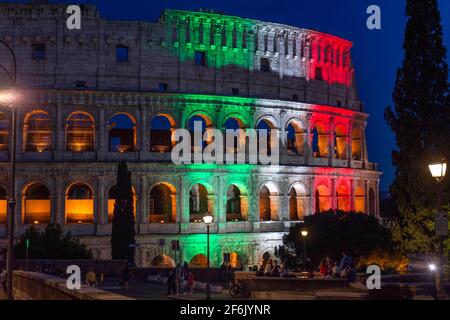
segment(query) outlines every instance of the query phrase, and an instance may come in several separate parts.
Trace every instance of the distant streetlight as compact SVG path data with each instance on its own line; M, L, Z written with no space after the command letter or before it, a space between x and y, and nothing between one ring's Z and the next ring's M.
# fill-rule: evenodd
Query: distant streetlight
M429 164L429 168L431 175L437 182L437 212L435 224L436 224L436 234L438 238L438 250L435 265L430 265L430 270L434 272L435 276L436 298L440 300L445 300L447 296L443 282L444 249L444 242L448 234L448 222L446 214L442 210L442 181L445 177L447 168L447 162L442 159L440 160ZM443 228L439 225L443 223Z
M303 243L303 267L305 272L306 270L306 264L307 260L306 251L306 238L308 234L308 232L306 228L304 228L301 230L301 234Z
M7 282L7 297L10 301L14 299L13 292L13 261L14 257L13 255L15 220L15 207L16 203L15 198L15 155L16 133L15 123L16 121L16 110L13 106L14 103L19 100L17 92L10 90L0 91L0 104L8 106L11 110L11 126L10 130L11 136L11 144L10 148L11 152L10 161L10 191L8 201L9 208L8 223L7 262L6 260ZM10 54L12 61L12 68L9 70L0 64L0 68L8 77L14 89L16 85L17 69L17 65L16 56L13 49L11 47L6 41L0 39L0 44L4 46Z
M213 221L213 216L209 213L203 217L203 220L206 225L207 229L207 274L206 295L206 299L209 300L211 299L210 280L210 225Z

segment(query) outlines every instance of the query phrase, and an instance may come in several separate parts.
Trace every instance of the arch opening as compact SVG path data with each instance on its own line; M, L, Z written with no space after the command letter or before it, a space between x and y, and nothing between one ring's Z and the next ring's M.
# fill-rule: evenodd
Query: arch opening
M355 191L355 212L365 213L365 196L364 189L360 186L358 186Z
M226 195L226 221L243 221L247 220L248 212L248 199L245 190L241 187L233 184L228 187Z
M352 132L352 159L354 160L361 161L362 159L362 136L361 131L362 130L354 128Z
M47 112L40 110L34 110L25 116L23 132L24 140L24 150L27 152L39 152L50 151L51 149L52 134L51 121L49 114Z
M163 254L159 254L152 259L151 266L156 267L168 268L172 268L176 267L176 263L175 263L174 259L167 255Z
M260 221L279 221L278 211L279 213L279 206L278 199L279 194L278 189L275 184L271 183L267 183L261 187L259 194L259 203Z
M172 185L165 183L159 183L152 188L150 192L149 215L150 223L176 223L176 189Z
M208 262L206 255L202 254L197 254L190 260L189 267L192 268L207 268Z
M136 132L137 127L136 122L130 115L124 113L120 113L115 115L110 119L109 124L109 130L108 134L109 140L109 151L112 152L120 152L118 153L132 152L136 151Z
M297 120L292 120L288 125L286 130L287 132L287 145L286 143L288 153L304 156L305 133L306 132L301 122Z
M75 183L68 188L66 194L65 207L66 223L71 224L90 224L94 223L94 201L93 192L90 186L86 184L82 183Z
M157 115L152 118L150 124L150 147L152 152L166 153L171 151L173 146L172 135L175 125L174 120L168 115L164 115L160 114L162 115Z
M207 188L202 184L196 184L192 186L192 187L189 193L190 197L189 198L189 206L190 222L203 223L203 216L208 213L212 214L212 211L214 203L212 195L209 194Z
M316 123L312 129L311 132L311 140L313 156L315 158L327 158L329 153L328 150L329 140L325 125L321 123Z
M341 211L348 212L350 211L350 196L348 188L345 185L341 185L337 188L336 192L337 204L337 209Z
M91 115L83 112L75 112L67 119L66 124L66 150L74 152L89 152L94 151L94 140L95 132L94 121Z
M270 136L271 138L271 130L276 130L276 128L275 124L270 121L269 119L263 118L258 123L256 127L257 133L257 146L258 154L265 154L269 156L271 155L271 149L272 149Z
M331 202L330 195L328 187L321 185L316 189L315 196L315 212L318 213L329 211L331 208Z
M343 125L339 125L335 127L334 138L334 158L337 159L347 159L347 133L345 128Z
M305 199L306 191L303 185L297 184L293 185L289 192L289 219L292 221L303 221L305 214Z
M51 207L50 192L48 188L44 185L39 183L35 183L28 186L24 189L23 196L23 207L24 224L45 224L50 223L51 217Z

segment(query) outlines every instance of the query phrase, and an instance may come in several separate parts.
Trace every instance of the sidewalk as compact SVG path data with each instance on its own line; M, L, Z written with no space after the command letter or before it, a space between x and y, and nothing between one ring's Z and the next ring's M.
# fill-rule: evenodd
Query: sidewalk
M195 300L206 300L206 293L204 292L195 292L191 294L172 295L168 296L169 299L174 300L186 300L190 301ZM228 295L217 293L211 293L211 300L230 300L233 298L229 295Z

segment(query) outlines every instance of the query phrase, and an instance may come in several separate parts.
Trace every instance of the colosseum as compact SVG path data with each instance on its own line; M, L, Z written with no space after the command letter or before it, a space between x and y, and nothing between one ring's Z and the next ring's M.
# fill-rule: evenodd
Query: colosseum
M17 113L15 192L17 196L15 221L17 238L31 225L43 228L49 223L58 223L89 246L97 259L110 259L110 239L117 163L125 159L132 174L135 204L137 250L136 259L139 266L155 265L162 252L168 264L177 258L170 245L171 240L180 240L181 259L195 266L206 262L206 229L201 217L208 212L215 217L211 229L211 263L215 266L221 265L224 253L230 253L233 265L256 265L273 252L292 223L300 223L305 216L332 209L359 212L379 217L378 188L380 174L375 163L369 162L364 129L368 118L358 97L350 51L353 43L332 35L286 25L226 15L209 10L192 11L164 10L157 22L117 21L102 18L94 5L83 5L81 30L69 30L66 26L66 4L7 4L0 4L0 38L12 47L18 59L17 80L22 99L13 106ZM220 130L242 128L264 129L279 133L279 165L245 164L212 164L208 163L176 165L171 161L171 151L174 144L172 133L177 127L192 130L194 121L201 122L203 130L214 127ZM0 111L0 245L5 248L7 205L10 181L11 109L3 104ZM8 64L8 56L1 51L0 63ZM0 73L0 83L6 85L6 77Z

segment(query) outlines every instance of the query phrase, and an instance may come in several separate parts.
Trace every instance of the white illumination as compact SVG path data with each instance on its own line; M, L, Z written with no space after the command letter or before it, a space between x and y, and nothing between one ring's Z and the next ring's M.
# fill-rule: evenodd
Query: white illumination
M204 223L207 224L211 224L213 220L213 216L209 214L208 214L204 216L203 219Z
M0 91L0 104L6 104L8 105L18 101L19 100L19 96L18 93L12 90L4 90Z
M441 163L437 163L431 164L429 165L429 169L433 178L440 180L444 178L446 174L447 164L446 162L439 162Z
M429 270L433 272L436 271L436 265L434 264L429 264Z

